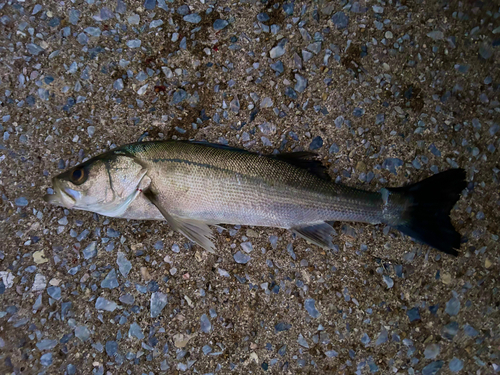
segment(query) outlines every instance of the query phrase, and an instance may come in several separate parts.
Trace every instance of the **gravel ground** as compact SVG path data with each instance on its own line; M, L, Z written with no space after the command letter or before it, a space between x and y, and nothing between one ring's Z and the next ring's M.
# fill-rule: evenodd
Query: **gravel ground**
M0 1L0 194L1 243L0 256L0 373L22 374L301 373L364 374L492 374L500 371L499 220L500 9L491 1L426 1L418 0L347 2L212 1L177 0ZM116 220L50 206L40 199L50 188L50 177L100 152L141 139L187 139L206 140L268 153L310 149L317 152L338 182L373 190L414 182L451 167L466 168L469 184L451 217L464 238L461 253L456 259L418 244L383 226L337 223L336 251L320 250L282 230L231 226L217 236L217 255L207 253L161 223Z

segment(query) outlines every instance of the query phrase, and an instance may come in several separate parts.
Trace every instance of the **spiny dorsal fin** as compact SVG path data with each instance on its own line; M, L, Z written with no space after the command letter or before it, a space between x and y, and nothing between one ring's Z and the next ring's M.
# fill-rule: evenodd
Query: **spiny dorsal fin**
M314 159L310 159L318 156L315 153L306 151L302 151L298 152L285 153L281 154L275 155L272 156L287 163L299 168L306 169L311 173L327 181L331 181L331 177L327 173L328 170L326 166L321 163L321 161Z

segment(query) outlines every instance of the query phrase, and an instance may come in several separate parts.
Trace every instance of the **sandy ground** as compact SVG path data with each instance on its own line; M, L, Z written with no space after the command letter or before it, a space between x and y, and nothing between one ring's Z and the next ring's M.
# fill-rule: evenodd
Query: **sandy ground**
M0 216L0 374L175 374L179 373L392 374L492 374L500 370L499 269L499 141L500 13L494 2L468 1L335 2L219 1L24 1L0 1ZM267 153L314 149L338 183L374 190L414 182L452 167L465 168L469 185L452 213L453 223L464 237L459 257L454 258L418 244L385 226L337 223L336 251L321 250L283 230L229 226L216 236L217 254L213 256L161 223L119 220L50 206L40 198L51 188L51 177L89 157L137 139L202 139ZM251 257L245 265L234 261L238 251Z

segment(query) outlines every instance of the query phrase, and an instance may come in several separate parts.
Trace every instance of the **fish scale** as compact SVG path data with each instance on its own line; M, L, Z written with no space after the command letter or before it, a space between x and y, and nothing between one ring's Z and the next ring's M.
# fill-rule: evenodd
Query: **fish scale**
M320 178L304 169L299 168L284 161L252 153L240 152L197 144L180 142L153 142L130 147L125 149L144 162L149 171L148 175L160 181L154 183L168 210L175 215L213 223L238 224L287 228L308 223L342 220L378 223L382 220L382 199L380 193L367 192L342 186Z

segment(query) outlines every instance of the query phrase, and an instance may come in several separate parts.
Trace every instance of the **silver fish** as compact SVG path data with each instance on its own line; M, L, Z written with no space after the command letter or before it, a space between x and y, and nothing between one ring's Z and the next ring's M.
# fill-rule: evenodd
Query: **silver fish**
M331 249L334 232L330 221L348 221L390 225L417 240L449 254L457 255L461 237L451 224L449 213L466 186L464 169L452 169L435 175L415 184L398 188L384 188L377 192L366 191L333 183L326 172L326 168L307 151L274 155L264 155L226 146L201 142L173 141L159 141L129 144L97 156L53 178L54 194L44 196L45 201L67 208L90 211L106 216L140 220L166 220L170 226L210 252L214 252L213 235L209 225L225 224L288 228L315 245Z

